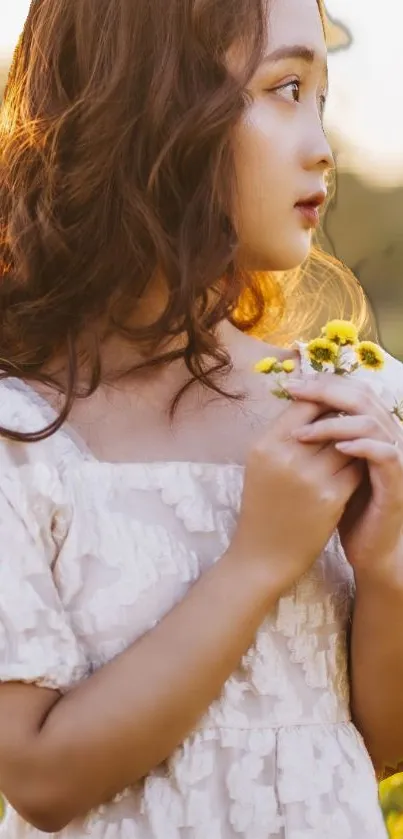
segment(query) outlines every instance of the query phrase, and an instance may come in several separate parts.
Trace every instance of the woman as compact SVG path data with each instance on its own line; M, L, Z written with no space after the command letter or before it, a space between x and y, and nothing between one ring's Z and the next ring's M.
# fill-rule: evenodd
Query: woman
M402 747L403 651L402 614L403 433L381 397L362 377L312 376L303 351L271 348L252 334L281 308L282 292L267 272L292 270L307 258L333 159L321 125L327 85L323 12L315 0L279 0L266 8L255 0L165 0L163 4L141 0L35 0L15 57L3 110L1 344L1 530L0 787L9 803L4 830L9 839L43 835L113 839L336 839L385 837L373 767L396 759ZM252 368L268 351L296 364L291 403L277 398ZM389 357L379 382L403 390L402 366ZM350 708L346 637L354 586L356 593L350 645L352 701ZM298 304L308 314L309 298L302 290Z

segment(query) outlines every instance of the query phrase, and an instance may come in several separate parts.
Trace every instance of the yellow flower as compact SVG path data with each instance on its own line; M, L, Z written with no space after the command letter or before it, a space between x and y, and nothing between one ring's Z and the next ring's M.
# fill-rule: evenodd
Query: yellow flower
M353 345L358 342L358 332L355 326L351 321L335 319L328 322L322 329L322 334L324 337L340 346Z
M381 370L385 363L385 358L382 349L375 343L371 341L362 341L357 345L355 349L360 363L364 368L376 370Z
M282 364L282 368L284 372L288 373L292 373L295 369L296 365L294 360L290 359L286 359Z
M386 823L390 839L403 839L403 814L393 811L387 816Z
M321 365L324 363L334 363L337 361L339 350L338 345L334 342L325 337L312 339L307 345L307 351L309 355L311 363L317 365Z
M380 781L379 786L380 795L382 800L382 796L387 795L390 790L396 788L398 789L403 788L403 772L399 772L394 774L387 777Z
M255 372L259 373L263 373L267 374L273 372L274 368L278 362L277 358L273 357L265 357L255 364L254 368Z

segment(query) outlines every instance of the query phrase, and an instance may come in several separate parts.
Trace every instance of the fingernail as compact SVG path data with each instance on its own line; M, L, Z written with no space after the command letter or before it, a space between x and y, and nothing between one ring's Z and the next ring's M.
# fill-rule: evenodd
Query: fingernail
M340 451L343 452L347 452L351 449L352 445L353 445L351 441L349 442L343 442L335 443L335 448Z

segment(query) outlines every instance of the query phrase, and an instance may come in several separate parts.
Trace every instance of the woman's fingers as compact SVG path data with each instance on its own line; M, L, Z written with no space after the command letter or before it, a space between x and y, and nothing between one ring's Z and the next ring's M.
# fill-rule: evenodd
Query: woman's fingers
M394 444L396 437L396 423L391 424L386 430L384 423L380 421L379 416L363 415L337 415L329 418L323 418L294 430L291 435L297 439L305 442L344 441L352 441L361 438L380 439Z
M297 401L312 401L315 405L321 404L337 416L319 418L314 422L306 423L294 432L293 436L300 440L316 442L325 440L346 441L361 438L380 440L391 445L395 444L403 449L403 427L387 408L382 400L367 383L323 374L301 380L291 381L287 388L291 397Z
M325 405L331 410L337 412L344 412L351 415L358 414L372 415L377 414L384 415L388 413L382 401L367 383L355 380L348 380L341 376L325 374L320 374L300 379L287 381L287 390L294 399L299 400L311 401Z
M401 471L403 457L399 446L394 442L387 442L365 438L336 443L335 446L338 450L353 457L366 459L370 463L380 466L389 471L391 475L395 475L397 468Z

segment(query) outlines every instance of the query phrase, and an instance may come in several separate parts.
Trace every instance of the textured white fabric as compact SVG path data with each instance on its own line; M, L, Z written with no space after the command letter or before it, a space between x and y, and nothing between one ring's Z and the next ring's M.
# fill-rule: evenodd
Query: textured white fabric
M240 465L191 463L110 464L98 462L65 430L36 445L0 442L0 680L18 679L65 691L119 653L153 626L179 602L202 572L219 558L231 540L241 499L244 469ZM61 839L308 839L384 839L386 834L377 801L376 779L365 746L350 719L346 632L354 594L353 577L336 532L314 566L281 600L262 625L254 643L192 736L140 784L56 835ZM30 388L12 380L0 384L0 423L26 430L42 426L48 410ZM25 824L9 806L0 836L9 839L32 839L46 835ZM392 392L403 391L402 365L390 358L385 371L376 378ZM309 369L301 347L304 370Z

